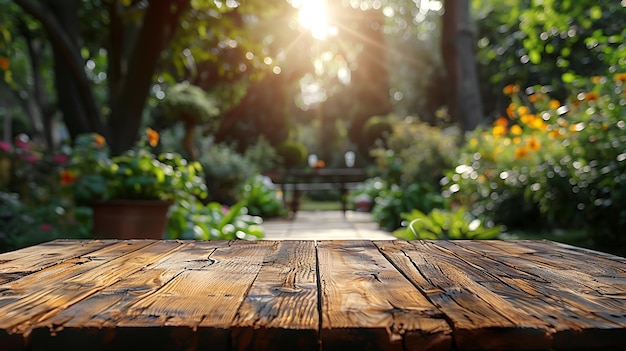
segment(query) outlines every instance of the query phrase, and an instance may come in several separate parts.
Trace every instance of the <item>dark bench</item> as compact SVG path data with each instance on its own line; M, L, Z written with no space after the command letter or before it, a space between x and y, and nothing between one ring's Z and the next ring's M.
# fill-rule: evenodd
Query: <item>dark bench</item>
M300 169L272 170L263 173L268 176L276 186L280 188L283 194L283 200L287 208L295 215L299 208L301 194L308 191L327 190L338 190L340 194L341 207L344 217L347 210L347 196L349 191L355 189L361 185L368 177L366 170L358 168L344 168L330 169L323 168L319 169Z

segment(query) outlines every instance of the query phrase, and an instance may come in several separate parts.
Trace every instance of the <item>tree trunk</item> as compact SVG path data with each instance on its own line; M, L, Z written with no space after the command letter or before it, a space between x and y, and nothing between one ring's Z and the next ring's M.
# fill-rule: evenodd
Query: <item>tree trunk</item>
M132 147L136 140L142 119L142 115L159 58L162 51L172 38L180 16L189 7L189 0L152 0L144 15L143 24L140 30L129 61L129 66L121 86L120 95L112 100L111 112L109 127L111 131L116 131L111 136L111 148L113 153L117 154Z
M473 34L470 23L469 0L446 0L443 18L442 39L442 53L447 76L448 88L448 102L449 112L454 122L458 122L464 131L472 130L478 126L483 119L483 114L477 77Z
M84 62L80 54L80 49L77 44L78 40L78 8L81 3L77 0L49 0L45 3L45 7L38 2L30 0L14 0L26 13L31 15L41 23L52 45L54 56L55 86L57 90L59 104L64 116L67 127L72 137L84 132L97 131L105 134L99 111L96 106L90 85L84 70Z

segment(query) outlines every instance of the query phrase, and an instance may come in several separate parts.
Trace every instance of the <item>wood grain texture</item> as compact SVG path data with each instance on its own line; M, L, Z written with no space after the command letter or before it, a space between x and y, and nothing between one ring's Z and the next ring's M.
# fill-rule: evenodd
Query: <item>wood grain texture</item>
M99 294L95 294L72 306L57 315L39 323L33 333L32 344L34 349L40 348L45 349L53 345L60 349L69 343L78 347L96 350L143 349L183 350L204 349L211 347L225 348L228 343L228 334L223 330L212 332L197 329L196 324L167 326L171 319L169 314L153 314L146 316L137 306L160 292L164 286L186 271L205 269L216 262L210 257L218 248L227 248L230 243L226 241L206 242L163 241L157 243L161 254L156 255L151 262L146 262L140 269L102 290ZM172 308L178 308L176 304L171 304ZM175 318L175 312L170 315Z
M30 274L62 262L68 259L76 258L104 247L113 244L113 241L103 241L99 240L91 241L84 241L77 245L75 241L67 240L57 240L37 245L6 253L0 254L0 284L15 280Z
M531 241L508 242L504 241L484 242L443 242L439 247L446 247L459 256L469 260L479 255L484 255L479 262L489 263L489 273L507 282L507 277L517 275L525 278L508 281L510 287L529 292L531 296L513 296L509 299L511 304L516 305L530 313L544 318L550 328L553 347L558 349L589 348L626 349L626 293L624 265L619 257L605 255L591 256L566 250L556 245Z
M273 243L271 250L266 257L262 267L239 310L232 330L233 350L286 350L290 349L307 350L319 350L318 335L319 318L318 307L315 241L282 241Z
M389 263L373 243L366 241L321 241L318 245L318 262L322 313L321 334L322 347L326 350L341 350L354 347L361 350L402 350L406 343L407 349L449 349L451 345L451 330L441 314L412 284Z
M626 350L626 258L547 241L161 241L141 240L119 241L72 241L60 240L0 255L0 345L0 350L229 350L430 350Z
M430 242L421 241L407 242L398 241L391 243L378 243L386 257L426 295L446 316L454 330L454 339L458 349L548 349L551 343L546 331L545 324L539 316L534 316L508 303L504 297L493 291L497 282L483 267L469 264L453 256L443 255L439 249ZM520 345L522 338L524 343Z

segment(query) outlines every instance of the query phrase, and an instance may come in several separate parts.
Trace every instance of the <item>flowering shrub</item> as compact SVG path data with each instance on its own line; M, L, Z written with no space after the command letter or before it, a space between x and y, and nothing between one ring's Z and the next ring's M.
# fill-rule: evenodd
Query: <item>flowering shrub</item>
M206 188L200 163L196 162L189 163L177 153L162 153L157 155L152 152L151 148L157 146L160 134L148 127L145 135L139 140L136 147L120 155L111 157L105 140L101 135L93 133L81 135L77 138L67 167L62 173L62 182L72 188L75 199L80 202L86 202L98 199L113 199L175 200L179 197L185 197L189 195L206 196Z
M20 201L33 206L47 202L51 199L62 196L62 189L58 186L60 173L68 160L66 154L59 152L48 152L45 146L31 140L26 135L20 134L14 140L13 144L5 142L0 142L0 191L16 193L20 193Z
M588 80L578 79L577 90L568 101L561 102L550 98L548 87L533 87L520 94L517 86L507 86L503 91L513 99L507 110L507 115L496 119L490 128L477 129L468 136L468 141L462 150L458 166L443 178L444 195L470 207L474 216L489 215L495 220L507 225L528 227L533 224L554 227L585 226L596 235L615 239L626 227L626 124L624 117L626 110L625 73L609 77L595 77Z
M70 197L59 184L63 181L62 172L68 161L68 157L64 152L48 151L43 145L31 140L25 135L18 135L12 143L0 142L0 251L11 250L59 238L84 238L88 236L85 214L79 210L74 208Z

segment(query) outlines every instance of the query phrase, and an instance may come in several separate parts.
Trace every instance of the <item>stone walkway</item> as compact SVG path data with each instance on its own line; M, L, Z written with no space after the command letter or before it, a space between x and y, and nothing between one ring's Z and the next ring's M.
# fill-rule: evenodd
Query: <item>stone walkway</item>
M369 213L350 211L346 212L346 217L344 218L341 211L299 211L294 219L271 219L267 220L262 224L265 232L264 240L358 240L362 239L377 240L392 240L396 239L391 233L379 229L377 224L372 221Z

